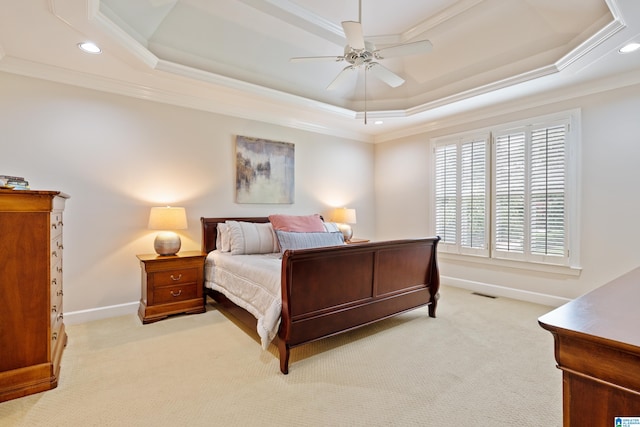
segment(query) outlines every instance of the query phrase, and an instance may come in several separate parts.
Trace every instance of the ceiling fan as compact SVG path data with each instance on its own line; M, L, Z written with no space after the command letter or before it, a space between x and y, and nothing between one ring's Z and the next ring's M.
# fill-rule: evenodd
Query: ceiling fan
M354 72L362 67L365 71L365 104L364 121L367 125L367 116L366 103L367 99L366 86L366 80L367 72L370 71L375 77L394 88L403 84L406 80L382 65L377 61L382 59L406 56L430 52L432 48L431 42L427 40L406 43L378 49L371 43L364 39L361 22L361 0L359 0L359 21L343 21L342 25L347 42L342 56L327 56L295 57L290 59L291 62L326 61L333 61L337 62L346 61L348 64L325 89L330 90L338 87Z

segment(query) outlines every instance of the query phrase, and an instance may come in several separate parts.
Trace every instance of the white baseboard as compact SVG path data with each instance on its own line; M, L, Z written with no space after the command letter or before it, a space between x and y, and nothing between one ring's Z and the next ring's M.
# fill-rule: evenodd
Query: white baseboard
M65 324L70 325L83 323L91 321L137 313L139 302L134 302L116 305L69 312L64 312L64 320Z
M510 298L534 303L554 307L558 307L572 300L567 298L546 294L511 288L495 285L443 276L440 277L441 284L464 289L492 296Z

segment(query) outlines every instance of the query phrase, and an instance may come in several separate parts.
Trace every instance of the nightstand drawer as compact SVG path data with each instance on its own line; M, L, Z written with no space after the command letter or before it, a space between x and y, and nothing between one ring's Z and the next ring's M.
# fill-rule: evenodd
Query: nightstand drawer
M194 282L194 283L156 288L154 292L154 304L162 304L186 300L193 299L198 297L198 287L203 285Z
M158 287L160 286L186 284L184 283L194 282L198 280L198 270L193 268L181 269L162 271L153 273L153 279L154 287Z

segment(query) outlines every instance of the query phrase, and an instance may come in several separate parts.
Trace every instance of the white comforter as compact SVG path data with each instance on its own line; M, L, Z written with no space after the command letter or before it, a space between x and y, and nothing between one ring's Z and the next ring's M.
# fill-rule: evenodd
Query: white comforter
M205 267L205 286L220 292L237 305L243 308L257 318L257 332L261 339L262 348L266 349L277 333L279 326L282 306L281 295L281 262L280 253L256 255L232 255L215 250L208 254Z

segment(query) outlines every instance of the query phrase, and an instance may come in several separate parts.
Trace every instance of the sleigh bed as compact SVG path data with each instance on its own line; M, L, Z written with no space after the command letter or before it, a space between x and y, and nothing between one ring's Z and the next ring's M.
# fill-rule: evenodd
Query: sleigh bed
M237 255L224 254L215 247L220 244L218 224L233 221L262 225L270 222L268 217L246 218L201 218L202 232L202 250L208 254L205 269L205 291L229 313L260 335L264 348L273 337L279 349L280 371L287 375L291 348L369 324L419 307L428 306L429 317L436 317L439 285L439 275L436 257L438 237L342 245L304 249L286 250L282 253L256 255L258 262L275 271L277 278L271 278L271 291L267 290L262 297L267 300L264 313L258 314L253 302L243 300L255 296L255 290L240 291L240 297L220 284L227 262L248 266L249 255ZM262 280L254 278L253 268L246 267L248 278L240 281ZM226 275L236 277L237 273Z

